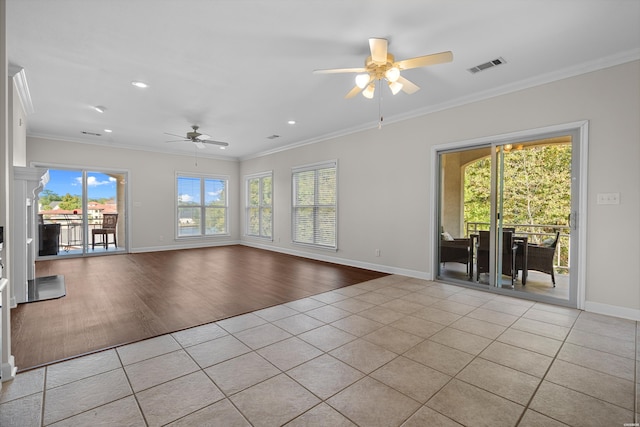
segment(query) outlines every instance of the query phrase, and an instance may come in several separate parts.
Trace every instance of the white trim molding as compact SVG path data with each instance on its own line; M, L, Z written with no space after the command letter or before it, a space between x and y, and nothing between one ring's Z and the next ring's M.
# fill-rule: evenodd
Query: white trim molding
M28 86L26 75L24 68L10 64L9 67L9 76L12 77L17 90L18 95L23 107L26 114L28 115L34 113L35 111Z
M390 266L359 261L300 251L276 247L269 245L263 245L243 240L240 244L245 246L272 251L314 260L326 262L353 267L367 269L384 273L401 275L426 280L431 280L432 273L406 269Z
M437 229L438 210L439 203L437 199L439 194L436 187L439 180L438 154L442 152L474 147L482 145L500 144L516 140L526 140L532 137L539 137L543 135L567 132L578 132L580 162L578 223L577 230L579 238L577 251L578 267L572 267L572 274L576 275L576 285L575 308L585 309L586 283L586 261L587 257L586 234L587 221L588 147L589 123L588 119L574 122L552 125L543 127L487 136L432 146L430 163L432 170L432 175L430 191L430 197L431 209L429 213L431 236L426 236L429 240L431 248L436 248L439 233ZM437 252L431 252L431 265L437 265ZM548 301L551 303L562 304L562 301ZM432 267L435 275L436 269Z
M586 301L584 311L589 312L605 315L637 321L640 321L640 310L601 303L598 302Z
M16 377L17 369L14 357L11 353L11 335L10 316L8 279L4 278L0 278L0 294L1 298L0 302L1 306L0 315L0 323L2 328L0 338L0 382L4 382L12 380Z

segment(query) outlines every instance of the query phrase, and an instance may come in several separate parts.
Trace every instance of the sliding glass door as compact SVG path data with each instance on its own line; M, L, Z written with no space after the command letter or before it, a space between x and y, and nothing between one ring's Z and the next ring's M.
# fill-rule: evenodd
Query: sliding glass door
M126 252L126 191L127 173L119 171L76 169L49 168L49 180L41 191L37 200L38 205L39 257L63 256L78 256L119 252Z
M437 225L440 235L436 249L436 278L460 284L519 295L527 298L575 306L577 285L573 272L577 264L576 251L570 249L578 247L576 215L579 204L579 146L577 132L567 131L561 133L543 134L530 138L510 139L457 149L439 152L438 220Z

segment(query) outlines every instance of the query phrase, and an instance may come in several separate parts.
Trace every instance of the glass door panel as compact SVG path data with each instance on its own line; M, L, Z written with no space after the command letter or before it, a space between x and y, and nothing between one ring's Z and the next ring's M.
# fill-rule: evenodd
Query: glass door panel
M126 183L126 172L94 172L78 169L65 169L49 168L49 180L39 194L38 203L39 257L62 256L82 256L88 254L119 251L126 251L125 217ZM117 214L117 220L113 230L101 231L93 231L103 229L103 214Z
M467 283L477 283L479 275L476 266L476 260L480 230L489 230L491 206L491 188L490 184L491 146L444 152L438 155L439 173L438 200L439 204L438 215L438 238L436 278ZM468 188L474 188L479 190L470 194ZM483 282L487 283L485 275L481 275Z
M577 137L572 131L560 134L544 135L526 140L516 140L438 153L439 178L437 231L440 235L436 249L436 278L548 302L574 304L577 285L571 281L570 264L573 258L571 247L577 247L570 218L575 216L578 204L576 187L579 169Z
M124 223L125 213L125 175L121 173L88 171L86 175L86 234L85 244L87 253L99 253L107 251L124 251L126 239Z
M38 207L39 256L56 256L79 255L83 254L83 245L84 235L83 228L84 218L83 201L84 197L83 184L83 174L81 170L56 169L49 169L49 180L39 194Z
M574 149L572 135L568 134L502 145L503 169L500 215L503 227L514 229L515 243L518 247L515 259L517 279L515 283L515 291L536 294L568 301L570 296L570 275L569 262L571 231L569 221L572 208L574 189L572 182Z

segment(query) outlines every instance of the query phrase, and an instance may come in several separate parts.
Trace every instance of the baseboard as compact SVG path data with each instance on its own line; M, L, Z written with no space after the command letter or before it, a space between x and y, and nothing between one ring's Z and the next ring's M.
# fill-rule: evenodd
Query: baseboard
M371 263L325 255L271 246L249 241L243 241L239 243L245 246L277 252L300 257L342 265L366 269L390 274L394 274L427 280L431 280L431 276L430 272L425 272Z
M348 266L366 269L390 274L394 274L426 280L433 280L431 273L360 261L341 258L333 256L284 248L244 240L242 241L199 242L187 243L181 243L177 245L165 246L144 247L131 250L132 253L161 251L210 247L233 245L237 244L305 258ZM638 321L640 321L640 310L589 301L585 301L585 311Z
M241 241L233 240L227 240L223 241L209 241L178 242L176 244L161 246L146 247L132 248L129 253L137 253L150 252L165 251L187 249L192 249L210 247L227 246L241 244L243 243Z
M15 379L17 372L17 368L15 365L14 355L10 355L8 361L1 364L0 369L0 382L6 382Z
M628 319L636 321L640 321L640 310L617 306L601 303L589 301L585 301L585 311L590 312L622 318Z

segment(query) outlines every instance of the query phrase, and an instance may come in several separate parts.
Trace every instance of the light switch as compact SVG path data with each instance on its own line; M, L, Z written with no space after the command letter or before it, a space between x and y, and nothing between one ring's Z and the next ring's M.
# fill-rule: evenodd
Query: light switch
M615 205L620 204L620 193L598 193L597 196L597 204L602 205Z

